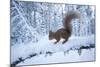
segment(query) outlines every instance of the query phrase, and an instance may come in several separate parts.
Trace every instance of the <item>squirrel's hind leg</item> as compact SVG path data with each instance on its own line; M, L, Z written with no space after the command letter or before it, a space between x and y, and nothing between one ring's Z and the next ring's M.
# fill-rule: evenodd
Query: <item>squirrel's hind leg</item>
M53 43L55 44L60 41L60 39L59 37L56 42Z
M68 41L68 38L67 38L61 43L63 44Z

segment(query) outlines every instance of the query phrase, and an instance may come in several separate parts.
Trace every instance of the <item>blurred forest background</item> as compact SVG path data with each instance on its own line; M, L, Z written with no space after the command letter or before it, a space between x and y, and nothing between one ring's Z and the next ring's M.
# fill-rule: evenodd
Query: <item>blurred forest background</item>
M30 2L16 1L12 0L11 3L11 10L10 8L11 14L11 45L19 44L22 43L26 43L24 44L31 42L36 43L34 42L38 42L40 38L46 35L48 35L48 33L51 29L53 31L57 31L57 30L63 27L63 20L65 13L67 13L69 11L77 11L81 13L81 17L80 21L78 20L74 20L72 23L73 28L72 35L75 36L80 36L78 37L85 36L94 35L95 33L95 6L89 5L79 5L65 4L61 3L63 4L54 3L38 2Z

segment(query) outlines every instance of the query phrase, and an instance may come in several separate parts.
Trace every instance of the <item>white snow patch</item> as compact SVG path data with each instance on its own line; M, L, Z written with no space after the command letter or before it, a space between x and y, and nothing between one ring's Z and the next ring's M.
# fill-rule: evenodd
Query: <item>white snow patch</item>
M18 64L17 66L22 65L32 65L36 64L34 65L39 64L46 64L59 63L65 63L69 62L67 63L72 62L76 62L89 61L95 61L95 52L94 54L95 50L96 49L85 50L87 49L82 49L82 54L80 55L79 56L76 49L75 51L71 50L68 54L67 52L65 56L63 52L59 52L55 53L51 56L48 55L46 58L44 54L37 56L34 57L30 59L25 60L25 61Z
M55 52L63 52L69 50L71 48L75 49L76 48L80 48L82 46L89 46L90 44L94 44L95 46L95 40L93 39L95 39L94 35L89 36L85 36L81 37L71 36L68 41L64 44L62 44L62 41L64 40L62 40L56 44L54 44L55 39L53 42L48 39L48 35L47 35L43 37L42 37L39 42L35 43L32 43L32 42L28 44L17 44L11 47L11 63L15 61L20 57L25 58L29 56L30 54L35 53L39 54L41 52L45 54L47 51L53 52L57 53ZM37 64L37 61L36 62Z

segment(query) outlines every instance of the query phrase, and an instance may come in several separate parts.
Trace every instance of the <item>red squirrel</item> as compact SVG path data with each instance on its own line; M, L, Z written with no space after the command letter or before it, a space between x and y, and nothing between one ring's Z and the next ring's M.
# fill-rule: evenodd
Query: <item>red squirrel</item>
M65 16L63 26L65 27L60 29L59 29L55 32L49 31L49 40L56 39L56 40L55 44L60 41L61 37L62 38L65 40L61 43L65 44L64 43L68 41L68 40L71 35L72 31L72 27L71 23L73 19L79 19L80 17L80 13L75 11L71 11L67 12L67 14Z

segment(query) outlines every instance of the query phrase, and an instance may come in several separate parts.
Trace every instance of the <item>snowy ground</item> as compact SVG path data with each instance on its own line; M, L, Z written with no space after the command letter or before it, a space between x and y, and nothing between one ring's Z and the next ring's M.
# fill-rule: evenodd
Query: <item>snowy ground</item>
M33 58L28 59L23 62L22 62L17 65L25 65L36 64L40 64L55 63L69 62L84 61L91 61L95 60L95 49L93 48L88 50L86 49L82 49L81 54L81 55L78 54L78 50L74 50L77 49L78 49L82 46L86 46L95 45L95 41L94 39L95 39L94 35L81 37L77 37L71 36L69 40L69 41L64 44L62 44L62 39L59 43L55 44L54 43L53 41L56 41L54 40L52 41L48 40L48 35L43 37L42 37L39 42L35 43L23 44L17 44L11 47L11 63L12 63L17 60L18 60L18 58L22 57L23 59L28 57L31 54L37 53L37 56L31 57ZM46 56L46 52L50 52L54 53L50 56L51 55ZM64 53L64 52L67 52L65 56ZM70 50L71 49L73 50Z
M94 56L95 52L94 54L95 50L95 48L94 50L93 48L88 50L84 49L83 48L82 53L80 56L77 52L77 50L73 51L74 50L69 51L69 52L68 54L67 52L65 56L63 52L59 52L55 53L52 55L51 56L49 55L46 57L45 58L45 54L40 55L26 60L25 61L18 64L18 66L21 65L31 65L36 64L34 65L39 64L46 64L59 63L63 63L67 62L65 63L69 62L67 63L72 62L76 62L89 61L94 61L95 59L95 54Z

